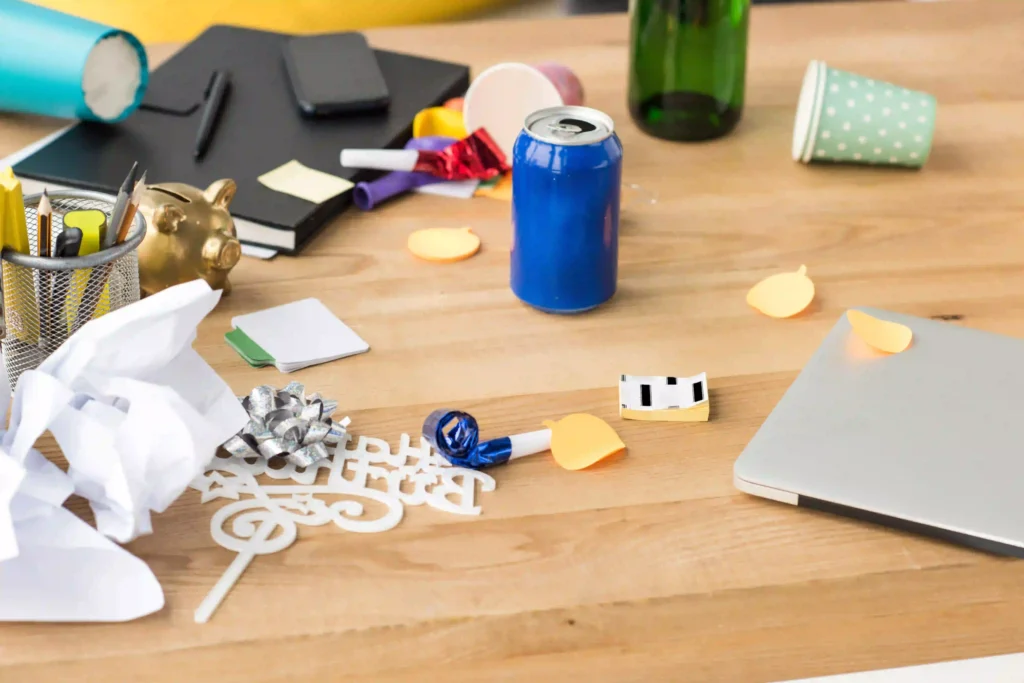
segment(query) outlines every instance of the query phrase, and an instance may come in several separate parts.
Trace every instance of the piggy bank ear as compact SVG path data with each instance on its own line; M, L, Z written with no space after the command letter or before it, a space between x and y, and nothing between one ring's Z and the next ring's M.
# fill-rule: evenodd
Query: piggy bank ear
M204 196L208 202L220 208L227 209L235 194L237 187L235 182L230 179L222 179L214 182L205 190Z
M176 232L180 223L182 223L186 218L183 210L177 206L172 204L165 204L160 206L154 211L153 222L158 231L164 234L172 234Z

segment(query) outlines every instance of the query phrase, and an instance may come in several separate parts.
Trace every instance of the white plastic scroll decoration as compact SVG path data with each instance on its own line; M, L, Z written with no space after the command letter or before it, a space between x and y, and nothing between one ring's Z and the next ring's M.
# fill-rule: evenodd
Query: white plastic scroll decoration
M238 554L195 612L195 622L206 623L256 555L272 554L288 548L298 537L298 525L317 526L332 524L344 530L361 533L378 533L394 528L403 518L405 505L427 505L453 514L478 515L482 510L476 503L477 486L482 493L495 490L495 479L479 471L452 466L423 440L413 447L409 436L403 433L398 450L393 455L387 441L360 435L353 449L348 447L351 437L342 430L349 423L347 418L334 424L342 439L331 456L304 467L284 457L273 461L260 457L217 457L191 485L202 493L202 503L223 497L234 501L216 511L211 521L211 533L217 544ZM261 484L256 478L260 476L292 482L287 484ZM327 470L326 483L317 483L321 468ZM380 480L382 488L373 488L372 482Z

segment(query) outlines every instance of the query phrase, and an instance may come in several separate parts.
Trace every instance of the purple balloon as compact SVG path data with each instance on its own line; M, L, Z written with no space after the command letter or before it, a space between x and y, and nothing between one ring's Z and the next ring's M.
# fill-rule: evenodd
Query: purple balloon
M396 171L387 174L373 181L357 183L353 191L353 200L357 207L363 210L369 210L388 199L420 186L444 181L428 173ZM456 139L443 136L427 136L409 139L404 148L424 151L440 151L454 143Z

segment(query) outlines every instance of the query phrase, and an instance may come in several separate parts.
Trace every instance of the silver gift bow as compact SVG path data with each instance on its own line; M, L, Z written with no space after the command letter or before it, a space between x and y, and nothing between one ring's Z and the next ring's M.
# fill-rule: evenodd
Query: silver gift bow
M348 420L335 421L330 417L337 408L337 402L323 399L317 392L306 396L304 384L292 382L280 391L268 385L257 386L248 396L239 399L251 418L246 426L224 444L224 448L234 456L243 458L254 457L272 458L281 457L299 467L307 467L330 456L328 448L336 446L345 439Z

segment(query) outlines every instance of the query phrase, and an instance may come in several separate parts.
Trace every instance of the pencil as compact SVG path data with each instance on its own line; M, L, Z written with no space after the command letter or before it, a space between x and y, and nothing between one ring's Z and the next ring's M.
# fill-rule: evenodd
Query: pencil
M103 243L104 249L113 246L117 228L119 227L126 211L130 194L135 184L139 164L135 161L124 181L116 197L114 206L111 212L108 231Z
M37 211L37 255L44 257L51 257L52 233L52 207L49 199L47 190L44 189Z
M137 182L129 200L125 214L116 235L115 244L120 244L124 242L127 237L139 206L145 188L146 172L144 172L138 182Z

